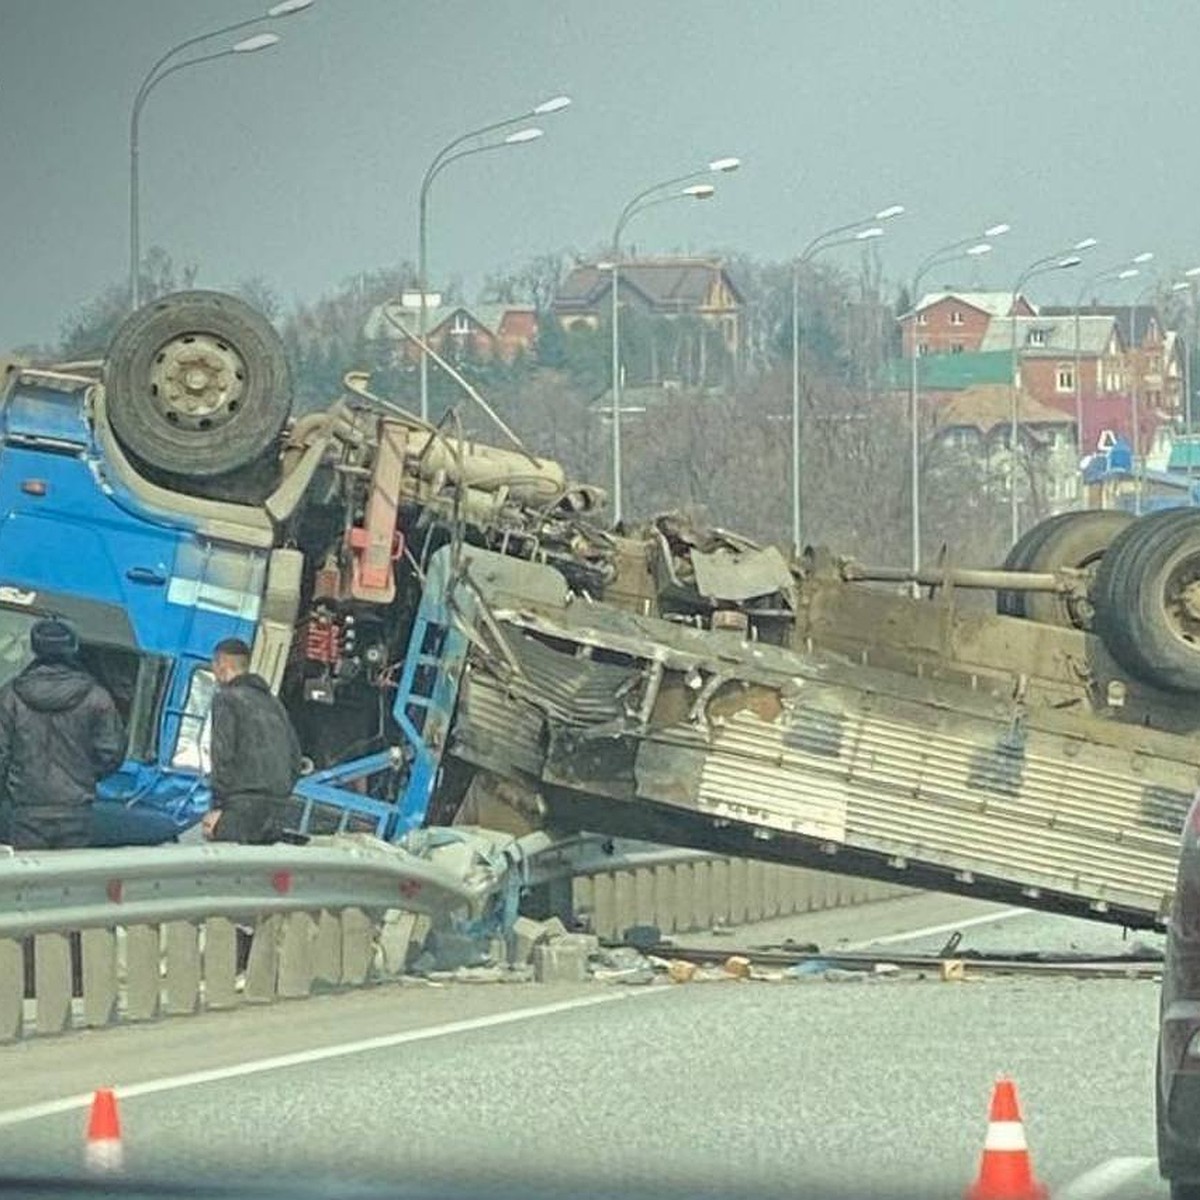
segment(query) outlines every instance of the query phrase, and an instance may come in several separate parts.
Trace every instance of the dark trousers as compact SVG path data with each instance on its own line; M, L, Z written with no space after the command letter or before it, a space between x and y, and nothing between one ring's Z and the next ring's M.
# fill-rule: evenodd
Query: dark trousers
M90 839L90 822L87 810L58 810L24 809L18 805L7 809L8 825L7 836L15 849L24 851L77 849L87 847ZM76 932L69 936L73 989L73 994L81 995L82 963L80 934ZM35 967L33 938L26 938L23 947L26 998L35 996Z
M261 796L249 796L244 795L230 797L223 801L220 811L221 815L214 832L212 840L219 842L234 842L248 844L270 844L280 840L283 833L282 811L285 800Z

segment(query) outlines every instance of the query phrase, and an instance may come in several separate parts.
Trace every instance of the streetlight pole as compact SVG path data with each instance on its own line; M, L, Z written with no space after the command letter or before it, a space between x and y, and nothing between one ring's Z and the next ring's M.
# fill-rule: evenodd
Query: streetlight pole
M1178 292L1186 292L1188 300L1188 337L1185 341L1183 360L1184 417L1185 444L1187 447L1187 472L1190 478L1193 473L1192 448L1191 444L1192 428L1192 396L1191 359L1197 338L1197 309L1194 280L1200 276L1200 265L1184 271L1184 279L1174 284L1172 290Z
M435 177L451 162L484 150L497 149L534 140L542 135L541 131L521 131L529 136L512 135L484 145L460 150L465 144L493 133L497 133L535 118L560 112L570 106L572 100L566 96L556 96L520 114L504 118L470 130L453 138L436 153L423 176L419 194L418 213L418 286L420 294L418 321L418 336L420 411L421 418L427 421L429 416L428 387L428 358L425 346L427 330L427 226L429 189Z
M711 198L716 189L710 185L700 184L687 185L710 174L733 172L740 167L740 158L725 157L713 160L704 168L659 182L641 190L630 199L619 214L612 241L610 329L611 377L611 393L613 520L614 527L620 524L623 514L622 483L621 396L619 314L619 280L620 240L625 227L634 216L652 206L679 199L705 200ZM665 195L667 189L682 188Z
M1010 348L1010 431L1009 454L1010 532L1012 545L1016 543L1020 534L1020 521L1018 491L1019 414L1018 396L1017 317L1016 306L1022 289L1029 280L1039 275L1076 267L1083 261L1079 254L1098 244L1096 238L1084 238L1065 250L1031 262L1018 277L1012 291L1010 306L1011 343Z
M918 265L911 292L912 320L909 409L911 518L910 541L910 567L915 574L920 569L921 557L920 464L920 415L917 325L917 307L920 302L920 288L927 273L938 266L964 258L976 258L991 253L992 247L988 239L998 237L1010 231L1011 226L1005 222L989 226L982 233L983 241L970 237L956 240L941 247L931 253ZM918 585L913 583L914 596L918 593Z
M1144 252L1129 260L1129 265L1113 267L1092 276L1081 286L1074 307L1074 346L1073 379L1074 401L1077 442L1077 456L1082 462L1084 422L1081 371L1081 333L1080 326L1083 301L1088 291L1099 283L1111 281L1125 281L1136 277L1140 274L1139 267L1152 260L1154 256L1152 252Z
M247 53L267 48L280 40L277 35L264 34L242 40L223 51L201 55L167 67L170 60L184 50L209 40L245 29L266 19L281 19L302 12L313 4L315 0L281 0L263 14L226 25L186 39L173 45L156 60L141 81L131 110L129 144L130 151L129 200L129 242L130 246L129 287L132 309L140 305L140 231L139 124L141 112L150 92L167 76L186 67L195 66L237 53Z
M792 542L793 556L798 559L802 551L801 450L800 420L801 416L801 327L799 317L799 280L802 267L824 251L840 246L875 239L885 233L881 226L862 227L869 223L889 220L904 214L904 205L891 205L863 218L828 229L816 235L793 261L791 275L791 331L792 335L791 410L792 444L791 450L792 516Z

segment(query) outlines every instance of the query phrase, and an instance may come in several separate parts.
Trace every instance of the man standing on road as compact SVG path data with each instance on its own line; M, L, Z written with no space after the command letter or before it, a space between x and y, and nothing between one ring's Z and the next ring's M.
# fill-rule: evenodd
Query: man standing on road
M0 807L7 808L10 840L17 849L69 849L87 846L90 839L90 809L97 781L117 768L123 760L125 743L121 721L111 696L78 662L79 642L73 627L58 619L38 619L30 633L33 662L0 690Z
M211 783L213 808L202 821L204 835L211 840L260 844L277 841L283 831L283 808L301 771L301 753L298 740L284 707L261 676L249 672L250 648L240 639L227 639L215 647L212 670L219 686L211 704Z

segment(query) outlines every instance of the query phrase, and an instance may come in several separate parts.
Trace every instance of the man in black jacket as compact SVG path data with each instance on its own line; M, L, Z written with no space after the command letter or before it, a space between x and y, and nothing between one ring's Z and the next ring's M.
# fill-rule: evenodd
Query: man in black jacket
M97 781L117 768L123 760L125 741L121 722L111 695L79 664L77 635L65 621L42 618L30 630L34 661L0 690L0 807L8 807L11 843L18 849L66 849L86 846L89 841L89 813Z
M211 785L214 807L203 819L204 834L212 840L264 844L277 840L283 832L283 808L301 771L301 749L285 708L260 676L249 672L250 648L239 639L227 639L215 648L212 669L219 685L211 706Z

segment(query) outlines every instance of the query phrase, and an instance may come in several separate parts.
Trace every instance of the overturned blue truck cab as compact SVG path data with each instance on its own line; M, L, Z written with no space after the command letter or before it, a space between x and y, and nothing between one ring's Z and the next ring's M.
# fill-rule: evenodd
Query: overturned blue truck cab
M394 839L423 823L433 795L463 659L472 598L459 597L456 623L448 613L450 571L463 543L433 518L438 499L430 492L419 507L426 526L414 537L400 493L446 488L445 451L431 430L384 416L374 398L349 396L326 412L290 421L285 366L274 334L254 312L218 293L185 293L148 306L125 323L104 363L48 368L6 363L0 398L0 684L28 662L29 628L40 615L64 616L80 631L84 663L114 696L128 731L127 761L102 784L93 812L94 845L154 843L174 838L198 822L211 801L200 768L200 736L213 691L210 651L221 638L239 637L253 646L253 666L286 698L312 767L298 786L290 825L299 834L351 829ZM552 469L531 486L545 498L561 485ZM402 478L423 446L430 468ZM504 474L495 451L475 474ZM447 513L464 499L461 488L444 502Z

